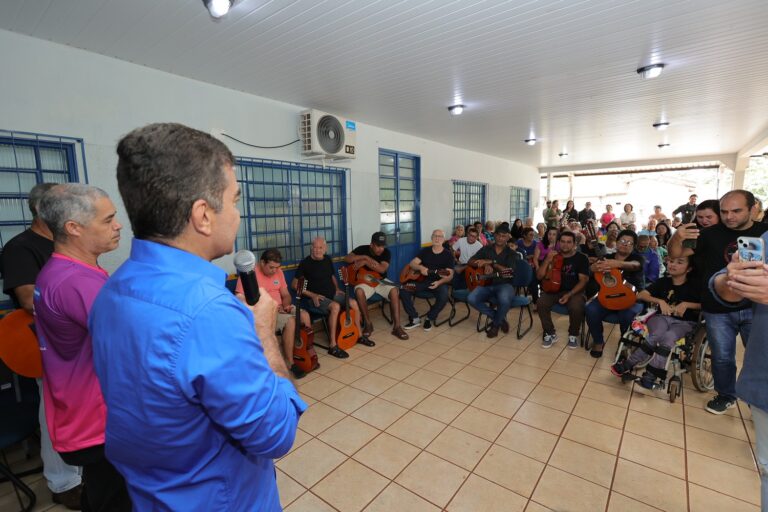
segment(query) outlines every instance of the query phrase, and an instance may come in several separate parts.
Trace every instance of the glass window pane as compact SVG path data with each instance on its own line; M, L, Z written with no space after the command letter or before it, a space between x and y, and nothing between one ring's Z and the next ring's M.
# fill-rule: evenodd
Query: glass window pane
M63 171L67 170L66 154L64 149L52 148L39 148L40 161L40 165L43 170Z

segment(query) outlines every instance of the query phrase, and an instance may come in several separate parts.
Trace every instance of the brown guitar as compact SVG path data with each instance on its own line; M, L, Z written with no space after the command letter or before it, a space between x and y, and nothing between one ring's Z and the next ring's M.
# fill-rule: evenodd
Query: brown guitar
M297 291L296 302L296 321L295 339L293 353L293 361L303 372L308 373L319 367L318 358L314 348L314 333L311 326L302 326L300 300L304 291L307 289L307 281L302 277L298 279L296 290Z
M542 281L541 286L542 290L549 293L556 293L560 291L562 280L562 268L564 259L562 255L558 253L554 257L550 263L546 273Z
M34 317L22 309L18 309L0 319L0 359L14 372L26 377L35 378L42 377L42 363L40 347L36 336L33 330Z
M383 280L383 276L379 273L371 270L365 267L361 267L355 271L353 266L347 266L348 272L351 273L350 284L354 286L361 284L365 284L372 287L378 286Z
M598 294L598 300L602 306L607 309L617 311L627 309L636 303L636 294L634 288L625 282L622 274L619 269L613 269L603 272L595 272L594 277L600 287Z
M444 277L450 275L450 270L446 269L433 270L429 270L426 276L419 271L411 268L408 262L402 270L399 277L401 285L410 282L419 282L425 280L427 276L434 277Z
M468 266L465 270L465 280L467 285L467 289L471 291L480 286L486 285L494 278L498 277L506 279L510 279L514 277L514 269L510 268L489 273L483 273L484 268L474 268Z
M345 309L339 313L336 340L338 347L343 350L347 350L355 345L360 337L360 333L355 321L356 317L355 311L350 308L350 301L349 297L351 292L347 272L347 267L343 267L338 270L340 278L345 287Z

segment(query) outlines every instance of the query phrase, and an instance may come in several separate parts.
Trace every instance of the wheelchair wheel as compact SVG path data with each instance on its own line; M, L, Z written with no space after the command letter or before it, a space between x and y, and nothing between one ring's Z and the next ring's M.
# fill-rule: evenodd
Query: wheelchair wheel
M706 330L703 325L699 326L693 337L693 347L691 357L691 377L693 385L699 392L705 392L714 389L714 378L712 372L712 359L711 352L706 335Z
M682 385L681 380L678 376L673 376L669 381L667 390L669 395L669 399L670 403L674 403L679 396L681 395L682 391Z

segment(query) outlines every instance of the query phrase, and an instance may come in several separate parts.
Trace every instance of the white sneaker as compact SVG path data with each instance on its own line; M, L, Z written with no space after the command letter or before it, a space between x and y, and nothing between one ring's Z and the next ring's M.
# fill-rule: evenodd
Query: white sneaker
M555 334L545 334L543 340L541 347L547 349L550 348L557 340L557 335Z
M568 335L568 341L567 348L571 349L575 349L579 347L579 342L577 337L572 335Z

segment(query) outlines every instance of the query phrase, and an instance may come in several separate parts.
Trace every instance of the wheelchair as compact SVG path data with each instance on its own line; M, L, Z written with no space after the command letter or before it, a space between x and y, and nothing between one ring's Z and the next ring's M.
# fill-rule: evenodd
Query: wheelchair
M664 347L653 347L653 353L636 365L634 369L641 369L647 366L654 354L659 354L666 357L665 371L667 376L661 380L660 388L666 389L671 403L675 402L682 394L683 385L682 380L684 374L690 374L692 384L698 392L706 392L714 389L714 381L711 362L712 358L703 318L701 317L692 331L678 340L672 350ZM614 364L627 359L634 350L642 350L645 340L645 334L637 332L630 327L620 338L614 362ZM632 382L640 378L633 373L622 375L622 382Z

